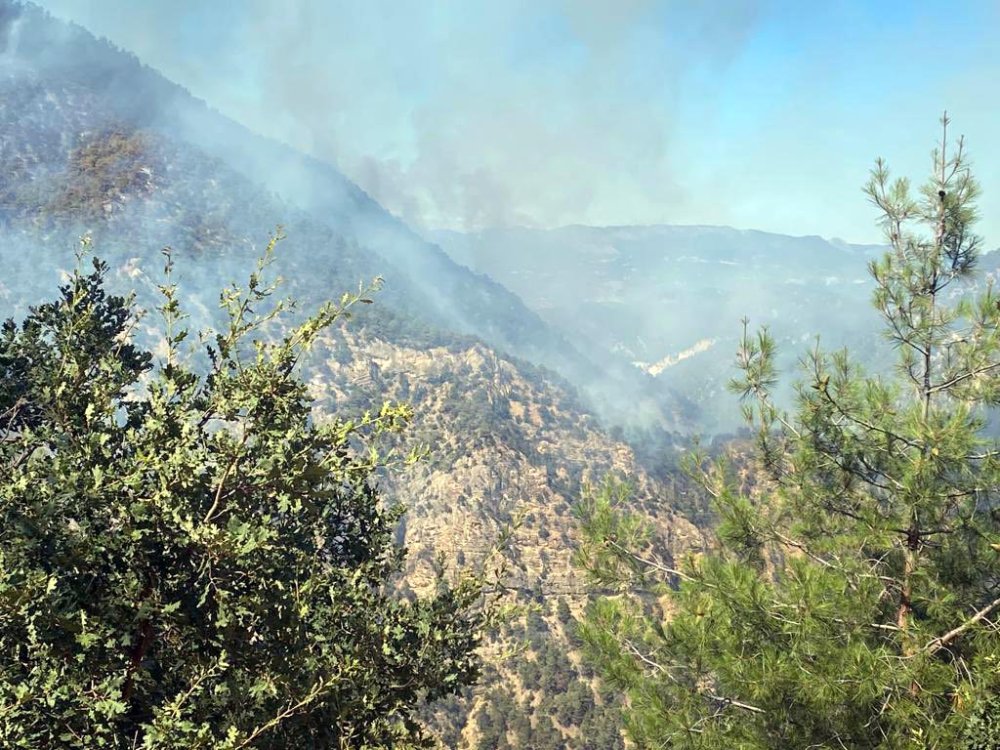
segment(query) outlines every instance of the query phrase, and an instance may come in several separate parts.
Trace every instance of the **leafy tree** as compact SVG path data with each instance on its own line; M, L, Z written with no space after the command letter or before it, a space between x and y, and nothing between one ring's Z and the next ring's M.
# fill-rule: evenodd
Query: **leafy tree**
M726 465L695 461L718 512L717 543L675 566L651 552L648 529L620 509L623 491L612 483L583 503L583 524L589 540L579 559L598 578L623 584L623 594L594 602L582 630L593 660L628 697L626 720L638 747L707 748L956 748L965 739L983 748L1000 677L1000 553L1000 452L983 428L1000 398L1000 300L989 284L977 294L969 292L980 241L971 231L978 191L961 142L948 154L947 117L932 176L915 198L906 180L891 180L885 163L878 161L865 191L881 213L889 250L869 266L876 285L873 300L899 358L894 370L866 375L845 351L809 353L795 409L790 416L773 403L774 344L767 331L745 335L738 355L743 375L734 385L745 399L747 416L759 428L753 481L739 488ZM642 592L666 594L665 617Z
M1000 745L1000 695L995 694L986 701L976 707L965 727L961 747L965 750L996 750Z
M7 320L0 336L0 745L6 748L364 748L425 746L430 743L412 714L417 705L473 682L480 668L476 650L487 615L480 578L467 574L450 584L442 576L432 594L407 600L394 592L404 552L391 541L400 510L381 501L374 472L404 457L378 454L374 440L405 425L408 409L387 403L379 412L318 423L296 365L321 333L365 298L350 294L296 326L281 326L288 305L271 301L274 286L261 282L262 263L245 290L228 289L220 297L229 323L208 340L206 362L182 351L185 327L168 260L167 281L161 288L166 332L159 360L133 342L134 301L105 292L106 265L96 260L90 274L76 270L55 301L34 308L20 324Z

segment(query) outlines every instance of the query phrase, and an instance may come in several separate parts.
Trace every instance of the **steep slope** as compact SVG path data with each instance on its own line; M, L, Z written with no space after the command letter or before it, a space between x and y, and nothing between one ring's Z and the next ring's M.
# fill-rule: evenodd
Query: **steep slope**
M632 477L640 496L653 503L660 489L637 464L632 450L625 444L609 440L594 418L584 412L574 396L556 384L538 367L504 357L475 340L422 349L356 333L349 324L329 346L329 354L318 368L313 384L319 403L357 411L388 397L410 401L419 407L407 440L433 447L428 458L409 473L392 479L393 492L411 509L404 532L406 544L421 551L443 545L472 557L494 541L501 527L518 514L525 515L519 534L526 542L513 550L522 572L510 585L525 587L543 585L547 591L582 592L583 583L569 563L576 533L570 518L581 484L598 481L608 472ZM694 529L666 507L662 508L673 550L685 547L694 537L673 543L674 534L693 535ZM541 581L530 571L543 572Z
M662 488L642 471L629 447L608 437L565 379L526 361L529 357L572 373L601 374L515 296L496 283L465 270L413 235L334 171L256 137L215 114L130 57L76 29L52 22L42 12L0 0L0 318L21 314L26 306L52 295L61 272L72 265L77 236L88 233L99 255L111 262L117 289L136 292L141 306L154 309L162 277L160 249L170 245L177 260L177 280L195 328L216 321L219 289L246 277L273 227L282 223L285 233L273 270L287 280L284 289L307 309L378 274L386 278L386 288L320 351L307 373L325 410L371 409L389 397L410 400L417 416L406 440L431 446L429 460L385 481L388 494L412 508L399 534L412 552L409 585L420 586L436 553L471 564L513 514L525 514L515 545L512 587L538 607L506 636L527 638L526 660L547 665L544 672L514 679L518 662L497 659L488 683L467 698L439 708L434 716L452 745L496 746L480 717L489 714L494 725L521 717L509 736L522 747L586 747L587 735L578 729L603 717L599 692L573 652L571 619L586 597L568 562L576 534L570 511L584 481L611 469L631 473L650 508L663 498ZM654 517L678 550L698 540L694 527L664 506ZM570 689L557 727L547 719L557 692ZM255 165L239 164L240 154L272 153ZM276 178L266 168L279 162L296 164ZM157 335L155 312L144 321L145 335ZM602 721L606 735L616 737L615 724ZM497 713L493 699L510 710Z
M357 248L362 269L385 276L390 288L407 286L406 295L413 304L405 311L449 330L474 335L503 350L554 369L598 398L606 391L618 394L630 389L635 379L628 369L607 373L603 361L585 358L572 343L549 326L504 287L454 262L437 247L420 238L331 166L255 134L222 115L126 53L72 25L58 23L31 4L0 0L0 74L7 80L3 98L19 103L7 112L46 108L51 102L35 102L34 96L48 96L54 86L77 102L65 116L75 121L76 130L100 131L119 126L165 134L193 146L255 184L281 196L287 208L293 207L344 242ZM664 429L682 428L691 408L680 399L658 397L656 421ZM0 179L16 183L33 177L23 164ZM0 184L0 206L9 202L10 187ZM47 146L65 150L73 144L48 141ZM20 152L18 144L0 145L1 150ZM36 144L45 139L39 134L32 138Z
M583 485L598 482L609 472L632 477L639 507L656 530L665 560L703 544L700 532L667 503L665 488L646 474L627 445L610 441L567 391L553 385L539 368L500 356L477 341L421 349L356 334L350 324L331 340L322 361L315 364L314 392L322 405L356 411L383 397L408 398L417 409L406 443L431 446L427 460L388 479L387 489L409 509L400 536L411 551L409 584L416 587L429 583L436 551L448 551L459 564L473 562L493 544L504 527L520 518L514 534L507 585L519 593L517 600L528 608L524 616L510 623L493 643L486 679L477 691L438 706L431 717L447 746L490 750L501 747L611 750L622 747L613 693L605 693L583 659L573 625L588 600L587 583L570 562L578 538L572 511Z

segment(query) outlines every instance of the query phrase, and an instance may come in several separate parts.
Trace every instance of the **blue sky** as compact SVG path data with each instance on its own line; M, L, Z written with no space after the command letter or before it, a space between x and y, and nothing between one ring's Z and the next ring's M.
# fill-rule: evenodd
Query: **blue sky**
M700 223L870 241L878 238L873 211L859 190L875 157L884 155L898 174L925 176L942 109L949 109L955 134L964 133L984 189L981 229L990 247L1000 245L1000 61L992 46L1000 34L1000 2L814 2L638 0L282 0L41 0L50 11L111 39L237 120L335 163L391 210L419 228L473 229L501 225Z

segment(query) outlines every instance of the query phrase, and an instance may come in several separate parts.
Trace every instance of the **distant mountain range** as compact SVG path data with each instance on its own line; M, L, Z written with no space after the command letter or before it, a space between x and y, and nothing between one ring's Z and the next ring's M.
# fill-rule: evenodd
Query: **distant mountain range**
M735 354L745 317L752 327L768 326L778 341L786 380L794 379L797 359L819 339L823 348L836 349L848 345L861 362L879 362L890 354L878 334L880 321L870 302L873 285L867 270L868 261L882 253L881 247L854 245L813 237L794 237L722 227L696 226L587 227L573 226L550 230L504 229L468 234L441 232L430 235L457 261L506 285L593 361L620 358L652 376L663 391L681 394L697 406L697 431L708 434L735 429L741 422L736 397L726 392L725 383L736 374ZM1000 253L985 257L981 267L994 274L1000 263Z

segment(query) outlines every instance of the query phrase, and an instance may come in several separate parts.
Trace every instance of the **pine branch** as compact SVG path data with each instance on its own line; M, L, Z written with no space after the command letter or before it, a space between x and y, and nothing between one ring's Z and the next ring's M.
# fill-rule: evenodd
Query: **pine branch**
M976 454L968 454L962 458L966 460L985 460L1000 457L1000 450L991 450Z
M667 566L654 559L645 558L631 551L613 539L607 538L603 542L623 555L641 564L661 572L676 576L686 581L695 581L696 579L689 575L679 570ZM704 585L714 588L715 587L702 581Z
M759 707L733 699L720 696L710 693L705 694L712 699L720 702L726 705L730 705L753 713L762 714L766 714L765 710Z
M833 396L829 392L828 384L823 383L819 389L820 393L827 399L828 403L834 407L841 416L858 426L870 431L879 433L894 440L897 440L911 448L919 449L923 449L924 446L919 443L892 431L878 426L872 423L857 417L847 412Z
M973 626L984 619L992 612L1000 606L1000 596L985 607L978 611L961 625L955 628L930 642L924 647L923 651L929 654L933 654L956 639Z
M1000 368L1000 362L994 362L994 363L966 372L940 384L930 387L930 393L934 393L951 388L958 384L967 380Z
M670 672L665 666L654 661L643 653L632 641L626 639L621 642L628 652L645 664L656 671L670 676Z

